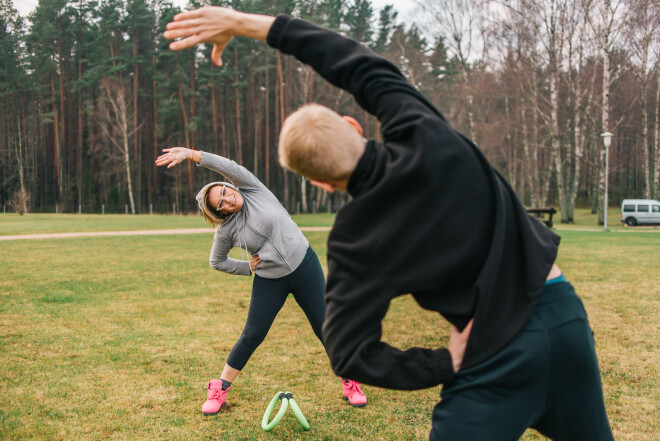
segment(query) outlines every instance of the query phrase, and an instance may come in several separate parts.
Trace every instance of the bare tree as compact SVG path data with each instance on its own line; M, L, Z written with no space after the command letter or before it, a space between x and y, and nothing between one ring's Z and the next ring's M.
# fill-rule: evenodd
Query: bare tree
M524 52L522 70L527 72L527 86L523 91L523 96L530 96L526 101L527 107L531 107L532 142L536 144L529 148L527 137L527 109L523 113L523 147L531 182L533 204L544 205L550 180L548 173L553 170L556 174L562 222L572 222L578 183L581 152L569 143L563 133L567 132L561 128L559 115L560 105L559 91L563 65L572 65L572 60L566 53L572 53L572 45L576 40L574 36L578 27L575 0L551 0L544 2L529 0L512 0L504 3L510 15L509 26L516 33L520 50ZM550 166L539 169L538 151L541 145L535 126L540 118L543 123L550 147ZM545 83L538 81L536 69L542 69L546 78ZM543 184L533 173L545 173Z
M458 62L460 76L465 95L465 105L467 116L467 126L468 136L477 144L477 140L474 122L474 94L472 90L469 76L472 69L472 65L478 61L483 61L485 43L482 37L485 33L485 22L486 2L482 0L431 0L425 1L415 0L427 17L428 23L435 33L445 38L449 50Z
M565 223L572 223L574 219L574 214L578 190L582 172L584 151L587 140L585 135L587 118L583 115L588 113L593 101L593 87L595 80L595 72L585 76L582 70L585 62L587 47L588 22L586 12L574 1L569 3L564 23L566 27L566 72L562 75L569 99L567 120L572 120L573 129L572 138L570 134L570 127L566 127L567 135L557 157L556 168L560 201L561 221Z
M129 200L132 214L136 213L132 187L131 168L130 145L129 140L132 135L140 127L136 127L131 130L130 123L132 118L129 114L129 93L127 84L119 80L106 78L101 81L100 87L101 93L99 110L101 111L102 119L100 122L100 127L104 135L117 150L120 155L122 164L126 174L126 180Z
M628 22L628 27L627 31L630 44L633 50L633 55L637 62L640 86L641 112L641 150L643 169L644 194L646 198L651 198L654 194L655 181L651 170L653 163L653 150L649 149L649 120L649 93L651 74L654 63L651 59L653 57L652 44L658 37L658 29L660 25L660 9L657 0L630 0L631 18Z
M610 89L613 82L617 79L617 75L612 75L610 59L613 50L625 27L629 12L624 0L583 0L583 7L585 11L589 11L588 22L594 34L598 49L602 57L602 83L601 106L601 132L609 132L614 130L614 126L610 122ZM598 224L603 225L605 214L603 208L603 204L605 184L605 148L602 146L598 180L599 185L597 209L598 213ZM596 145L604 145L599 141Z

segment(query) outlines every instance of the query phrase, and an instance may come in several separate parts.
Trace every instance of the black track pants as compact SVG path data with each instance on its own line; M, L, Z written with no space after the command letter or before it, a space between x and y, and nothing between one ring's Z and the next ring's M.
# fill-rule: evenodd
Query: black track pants
M555 441L604 441L613 440L605 409L601 381L592 334L583 305L568 282L546 285L528 324L504 349L482 364L459 372L451 383L445 385L433 413L432 441L517 441L530 426Z

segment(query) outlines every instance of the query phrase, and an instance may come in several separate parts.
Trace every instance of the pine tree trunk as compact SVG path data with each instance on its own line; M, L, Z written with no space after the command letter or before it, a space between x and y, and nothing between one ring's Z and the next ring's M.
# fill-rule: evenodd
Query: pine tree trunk
M53 162L55 167L55 175L57 191L56 203L61 201L62 194L61 163L60 146L59 125L58 120L57 101L55 91L54 71L51 74L51 93L53 105L53 126L54 134L53 132L54 144L54 158Z
M139 143L139 122L138 118L139 114L139 65L134 62L133 67L133 125L132 142L134 154L136 158L137 170L138 170L137 179L137 192L139 196L141 194L140 187L140 181L141 159ZM138 54L137 46L138 46L136 37L133 44L133 57L136 58Z
M21 88L20 92L21 98L21 117L23 133L24 153L25 163L27 169L29 155L28 154L28 147L27 126L27 122L25 110L25 99L23 88L23 82L21 79Z
M78 202L80 208L82 205L82 189L83 185L82 168L82 155L83 133L83 122L82 99L82 94L78 92L77 101L77 126L76 149L76 178ZM78 65L78 79L80 82L82 75L82 62L79 58Z
M283 77L281 57L279 51L276 54L276 55L279 90L280 114L280 130L283 125L285 117L284 106L284 100ZM283 200L285 208L289 209L289 200L288 177L288 171L283 169L284 185L284 189Z
M155 75L152 75L152 102L153 124L153 138L154 142L153 147L153 157L154 161L159 155L158 140L158 121L157 90L156 86ZM158 167L154 162L152 172L153 173L152 186L150 193L150 203L153 203L155 194L156 194L158 186ZM156 45L154 40L153 44L152 67L152 71L155 72L156 50Z
M219 154L219 147L220 137L218 123L218 116L217 107L218 103L217 96L217 87L213 75L213 71L215 67L213 62L210 63L211 75L211 81L210 85L211 91L211 99L212 121L213 137L214 153Z
M60 107L61 129L61 138L64 144L66 141L66 133L65 126L66 128L65 113L65 99L63 83L64 71L63 61L62 57L61 36L62 31L61 28L61 17L58 17L58 42L57 40L58 54L59 73L58 77L59 79L60 101Z
M177 60L177 83L181 109L184 123L184 128L185 144L186 148L191 149L188 127L188 118L184 98L183 96L182 83L180 72L180 66ZM193 195L194 190L193 181L193 172L192 165L191 161L187 161L188 163L188 178L189 194Z
M270 152L270 134L269 121L270 117L269 102L269 94L270 90L269 85L269 76L268 55L268 51L266 51L265 56L265 63L266 67L265 72L265 127L264 131L265 133L264 137L265 145L265 183L266 187L269 187L269 182L270 170L269 166Z
M240 96L238 84L239 83L238 68L238 49L234 47L234 59L236 74L234 79L235 83L235 107L236 123L237 145L238 152L237 155L237 161L239 164L243 164L242 137L241 135L240 100Z
M190 118L194 120L196 116L196 69L195 62L191 63L190 82L191 95L190 96ZM193 149L197 146L197 130L193 130L195 131L191 131L191 145Z
M222 156L228 157L228 145L227 122L226 117L227 113L226 100L220 100L221 106L220 119L221 138L222 148ZM224 83L223 84L222 96L226 96L227 89Z

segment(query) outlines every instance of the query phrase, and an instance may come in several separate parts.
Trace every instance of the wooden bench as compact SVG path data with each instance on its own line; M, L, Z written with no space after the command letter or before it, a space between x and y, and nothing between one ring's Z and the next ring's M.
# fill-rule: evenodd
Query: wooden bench
M542 221L547 227L552 228L553 226L553 220L552 222L553 215L558 211L553 207L549 208L527 208L526 211ZM545 215L547 215L547 219L544 219Z

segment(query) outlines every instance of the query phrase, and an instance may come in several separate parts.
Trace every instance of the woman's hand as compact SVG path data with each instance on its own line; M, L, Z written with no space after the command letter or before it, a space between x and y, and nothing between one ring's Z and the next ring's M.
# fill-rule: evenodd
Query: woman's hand
M163 35L166 39L181 39L170 44L170 50L182 50L201 43L210 43L214 45L211 56L214 63L219 66L222 64L221 57L223 51L233 36L240 35L256 39L265 40L271 25L274 21L274 17L253 14L242 13L235 10L221 7L203 7L195 10L183 12L174 16L173 21L167 24L166 31Z
M250 262L250 267L252 272L254 272L261 261L258 255L253 255Z
M199 163L201 159L201 154L197 151L181 147L174 147L167 149L163 149L164 154L160 155L155 162L157 166L168 165L168 169L186 160L192 160ZM195 157L200 156L199 160ZM196 152L199 155L195 155Z
M453 368L455 373L459 371L463 360L467 344L474 320L472 318L461 333L456 326L451 325L450 336L448 347L452 360Z

